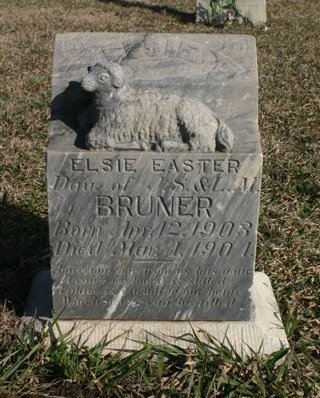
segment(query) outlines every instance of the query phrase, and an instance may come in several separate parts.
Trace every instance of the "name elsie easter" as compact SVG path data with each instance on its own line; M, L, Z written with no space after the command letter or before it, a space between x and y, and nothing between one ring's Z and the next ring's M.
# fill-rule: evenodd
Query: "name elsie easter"
M207 173L211 172L218 173L238 173L240 166L240 161L237 159L229 159L191 158L177 157L179 158L155 158L149 159L146 170L157 173L166 173L173 172L178 173L182 172L189 173ZM138 159L133 157L127 157L125 158L104 158L98 164L95 159L87 158L70 158L70 172L77 172L96 173L99 172L117 172L121 173L126 172L134 174L139 166Z

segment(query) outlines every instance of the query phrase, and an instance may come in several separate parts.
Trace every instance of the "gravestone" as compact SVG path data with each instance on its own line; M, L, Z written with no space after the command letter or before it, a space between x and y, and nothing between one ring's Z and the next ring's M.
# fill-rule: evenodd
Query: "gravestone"
M241 16L247 19L255 25L265 25L267 21L266 8L266 0L236 0L235 4ZM197 0L196 7L196 22L199 23L211 24L213 21L213 15L212 8L211 4L212 0Z
M192 343L185 337L194 331L208 333L221 341L226 339L239 354L252 354L251 349L263 353L270 353L288 344L270 282L264 274L254 272L262 161L257 114L258 88L255 42L253 37L240 35L86 33L57 34L55 45L52 87L52 118L47 156L48 180L49 223L51 253L51 278L45 270L36 276L30 293L26 313L48 316L52 298L54 312L59 314L59 331L67 331L93 345L106 335L113 340L108 347L134 349L139 348L139 340L161 338L184 347Z
M48 154L48 182L49 218L54 310L64 318L183 320L250 320L252 308L251 293L254 268L262 160L257 123L257 74L254 38L245 36L158 35L106 34L78 35L75 41L72 35L58 36L55 49L53 91L53 119ZM105 132L88 133L95 121L88 127L88 121L96 116L91 93L83 89L102 71L105 63L130 84L121 98L131 104L122 111L116 101L117 118L122 113L120 137L114 147L106 145L103 137L112 136L112 126ZM179 123L184 123L183 141L174 146L177 137L163 139L171 128L173 117L169 112L178 113ZM139 151L139 139L149 146L142 134L146 129L141 120L149 118L153 111L150 134L159 129L160 141L153 137L151 146ZM226 135L232 148L224 148L219 136L220 129ZM198 147L196 140L188 146L188 133L204 141ZM63 114L66 108L71 113L74 102L82 99L72 116ZM79 123L72 131L61 125L61 119L68 123ZM142 108L147 108L146 115L140 115L139 102L145 97ZM131 132L140 131L135 142L128 140ZM87 73L87 66L97 64L97 72ZM124 89L120 83L112 95L116 95ZM121 66L109 62L121 59ZM187 131L187 123L192 124L192 131ZM226 152L219 151L219 144Z

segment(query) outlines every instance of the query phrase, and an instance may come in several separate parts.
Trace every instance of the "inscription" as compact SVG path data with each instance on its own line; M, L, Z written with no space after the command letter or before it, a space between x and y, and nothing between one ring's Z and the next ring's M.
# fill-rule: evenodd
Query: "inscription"
M194 44L178 39L165 40L158 38L154 39L151 35L137 40L123 43L123 47L126 54L131 59L137 59L156 58L160 57L177 58L197 65L208 64L214 67L217 62L217 58L213 51L208 48L207 47L205 52L198 44Z
M177 158L169 159L164 159L161 158L157 159L153 159L152 164L151 171L158 173L165 173L166 175L170 172L174 172L179 173L183 172L188 173L194 172L201 173L238 173L240 166L240 161L236 159L223 160L209 159L181 159Z
M120 285L123 283L120 278L133 278L139 285L152 284L153 289L155 289L154 279L155 280L159 278L168 277L171 282L175 278L180 277L188 271L181 271L175 272L170 266L163 268L155 268L151 266L147 266L143 269L134 267L127 269L119 268L113 269L101 264L94 266L86 263L86 268L73 267L62 263L58 268L58 274L63 272L67 279L65 279L66 283L70 283L74 286L78 284L83 285L98 283L104 283L104 278L98 279L95 276L106 276L111 277L112 284ZM238 276L251 275L254 273L251 269L240 267L236 269L234 268L226 268L222 270L222 276L217 274L217 270L213 268L200 268L202 267L194 269L195 276L189 276L193 284L213 285L215 283L222 284L226 281L226 277L234 275Z
M186 319L196 313L209 314L214 308L231 309L246 306L247 290L253 275L253 260L255 253L255 218L247 219L240 217L245 214L234 210L230 205L233 199L236 207L248 200L256 207L260 185L259 171L255 168L255 175L249 172L248 162L234 158L223 159L175 155L164 157L160 154L156 154L141 162L141 156L131 152L129 156L72 157L65 163L62 170L52 178L51 191L58 193L54 197L58 208L66 199L70 209L74 208L75 212L60 214L66 216L56 219L50 231L54 268L52 272L54 283L54 296L61 305L82 313L87 308L86 317L93 308L101 317L114 315L111 310L117 297L116 316L122 317L122 313L135 314L135 307L159 314L169 307L173 318ZM76 212L78 197L84 217Z
M77 242L61 241L56 242L53 248L53 256L84 256L95 257L99 254L102 244L102 240L85 246Z
M73 172L77 172L88 173L92 172L96 173L100 171L109 172L116 172L120 173L125 172L133 173L136 171L135 166L136 158L129 158L103 159L98 166L95 161L89 158L70 158L70 170Z
M243 269L225 269L224 271L223 269L223 274L231 276L232 275L253 275L253 270Z
M176 157L172 158L154 158L149 160L146 167L152 172L168 174L172 172L177 173L218 173L230 174L239 173L241 165L240 160L236 159L209 159L211 158L195 159L191 158L187 159L180 157ZM98 162L95 159L82 157L80 158L70 158L70 172L95 174L99 172L112 173L125 173L123 172L134 173L137 171L137 166L138 158L131 157L129 158L104 158Z
M67 265L63 263L57 267L58 271L58 273L62 273L66 275L70 275L74 278L75 275L78 275L82 277L85 277L85 281L88 276L95 275L102 275L100 276L106 275L110 273L110 269L105 266L101 264L94 266L87 264L85 268L81 268L68 265Z
M260 183L261 181L259 177L237 177L231 178L219 176L209 178L207 177L194 177L195 182L191 184L186 178L178 177L172 180L172 184L170 186L170 190L175 191L184 191L188 192L190 188L196 193L217 193L226 191L233 192L260 192ZM58 191L83 192L92 192L98 190L96 183L88 180L76 179L69 177L59 175L55 177L53 185L53 190ZM131 176L120 181L109 180L105 181L104 184L108 191L117 192L125 192L130 188L134 187L135 178ZM167 177L160 175L158 182L160 182Z
M260 189L260 178L256 177L249 178L245 177L242 177L234 179L229 179L219 176L213 178L201 177L198 182L197 180L193 187L195 192L205 193L214 192L234 191L247 192L258 192Z
M254 257L255 248L254 243L245 239L252 232L252 223L248 221L233 222L233 221L218 222L201 220L194 223L190 229L188 222L176 221L163 221L156 224L154 228L148 227L135 227L135 221L120 222L116 234L118 238L110 252L110 256L117 258L131 258L135 262L161 263L179 260L187 251L191 258L197 256L204 259L212 256L221 257L227 257L236 252L243 257ZM108 242L114 237L108 231L108 226L87 226L81 227L70 222L60 220L52 236L59 238L52 243L54 256L81 256L95 257L108 246ZM172 238L176 238L164 246L156 243L160 238ZM239 243L235 247L233 239L238 239ZM189 238L193 238L191 245ZM145 244L141 243L142 237Z
M95 183L93 182L78 180L75 181L69 177L58 175L60 176L56 176L54 183L53 189L58 191L61 190L66 190L72 192L91 192L93 191L95 187Z
M237 297L216 297L209 299L202 299L195 305L194 301L190 299L189 300L174 296L166 299L160 298L157 302L145 300L143 303L143 307L151 307L155 308L162 307L167 307L172 301L174 299L178 306L186 309L192 307L194 311L198 308L206 308L210 309L213 306L224 308L229 308L234 307L237 303ZM113 297L100 298L91 296L85 297L82 296L83 289L73 289L72 295L68 295L64 292L59 292L59 295L62 295L62 300L64 305L68 305L72 307L80 307L82 308L88 306L101 307L103 304L106 308L113 305ZM118 305L120 309L124 309L131 307L139 307L142 305L136 303L129 299L121 299Z
M160 196L151 196L147 197L143 196L138 196L120 195L114 198L109 195L97 195L96 200L96 214L100 217L108 217L113 216L120 217L124 216L129 217L134 217L138 216L143 217L181 217L191 217L198 216L213 217L215 210L212 198L208 197L174 196L167 198Z
M126 241L124 241L119 243L119 249L118 253L111 253L114 255L116 254L121 257L129 257L133 256L140 257L149 257L148 261L152 260L152 256L153 257L159 256L159 247L155 246L139 245L135 242L129 243ZM163 261L163 260L156 258L153 260L156 261Z
M198 254L203 257L213 256L211 255L217 254L218 256L225 257L229 256L230 253L233 246L234 245L230 242L223 242L221 246L217 248L217 246L216 242L211 241L205 243L201 242L197 242L195 245L193 250L191 256L194 256Z
M201 241L196 241L192 246L188 241L180 242L181 241L174 242L173 246L168 246L164 248L160 246L142 245L137 242L131 242L123 241L116 243L114 251L110 254L115 257L123 257L132 258L133 261L147 261L148 263L163 262L172 262L176 259L181 257L189 250L191 250L190 256L192 257L209 258L213 256L220 257L228 257L239 252L239 250L243 252L242 256L248 256L252 257L253 253L248 254L248 247L252 246L251 242L245 244L245 246L240 247L236 246L231 242L224 241L220 242L211 241L207 242Z
M157 239L161 237L168 237L172 236L185 238L189 237L208 238L212 237L219 238L235 237L242 238L248 236L252 230L252 222L248 221L227 221L219 223L212 220L207 221L201 220L193 223L191 228L187 222L179 221L163 221L159 223L154 227L137 227L134 221L121 221L119 225L119 236L128 239L142 237L153 239Z
M79 238L93 238L93 237L97 238L101 236L101 232L102 228L101 227L97 227L90 225L83 225L85 226L73 224L69 221L63 220L59 220L53 233L54 236L66 236L72 238L76 237Z

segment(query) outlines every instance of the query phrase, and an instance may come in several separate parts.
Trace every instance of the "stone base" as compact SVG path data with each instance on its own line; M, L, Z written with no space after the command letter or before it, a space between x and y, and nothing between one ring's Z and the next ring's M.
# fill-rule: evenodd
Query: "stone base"
M73 337L82 341L86 340L86 344L92 346L106 336L109 341L113 340L107 347L111 350L123 349L129 351L141 348L141 342L170 343L186 348L193 345L193 330L201 340L209 344L208 335L212 336L213 340L218 343L222 343L235 349L237 353L243 356L252 356L254 352L260 355L268 354L289 346L282 322L278 307L269 278L263 272L256 272L254 276L253 297L255 319L248 321L144 321L103 320L99 321L93 320L59 320L58 325L62 332L71 331ZM26 317L35 317L40 320L49 320L52 309L51 302L51 284L49 271L45 270L39 272L35 277L30 291L25 312Z
M269 278L263 272L256 272L254 276L253 297L255 319L248 321L225 321L221 322L196 321L192 322L180 321L135 321L105 320L98 321L88 320L59 320L58 325L62 332L72 331L72 336L86 342L91 347L107 335L108 340L114 340L107 346L111 350L123 349L128 351L141 348L141 343L146 341L159 343L164 342L176 344L184 348L192 345L193 330L201 340L208 343L208 335L212 336L213 340L234 348L239 355L246 356L252 356L254 352L262 355L271 353L289 345L283 326L277 303L275 299ZM45 270L39 272L35 277L30 291L25 312L26 318L35 316L41 321L46 320L50 321L50 315L52 310L51 301L51 284L49 271Z

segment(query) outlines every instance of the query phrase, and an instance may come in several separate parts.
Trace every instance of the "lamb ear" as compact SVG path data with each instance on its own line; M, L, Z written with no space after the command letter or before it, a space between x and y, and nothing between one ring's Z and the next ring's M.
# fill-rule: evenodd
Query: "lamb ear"
M115 74L112 74L112 85L117 88L120 88L123 84L123 77L119 75Z
M125 79L124 72L121 66L120 65L113 62L110 62L108 66L109 66L109 72L112 78L112 85L117 88L119 88L123 86L125 82Z

